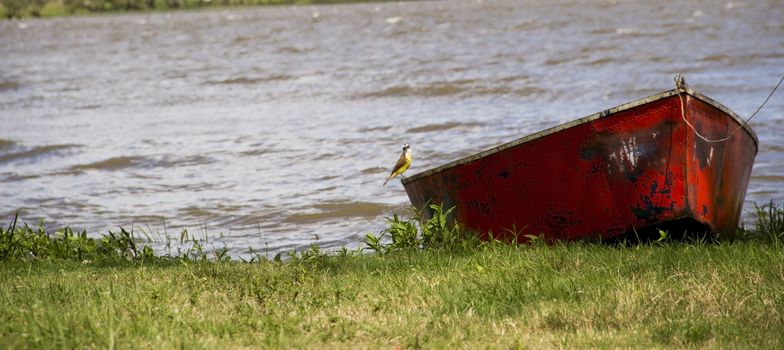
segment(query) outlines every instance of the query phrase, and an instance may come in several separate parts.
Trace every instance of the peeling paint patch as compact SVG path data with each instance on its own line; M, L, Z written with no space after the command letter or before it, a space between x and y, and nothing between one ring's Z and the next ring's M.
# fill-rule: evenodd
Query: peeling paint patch
M638 219L643 220L649 223L657 221L660 214L672 210L674 203L671 202L670 207L666 207L660 206L655 205L650 197L646 197L642 199L642 206L634 207L630 208L632 212Z
M710 166L714 156L715 150L715 145L703 142L699 142L695 144L694 151L694 157L698 161L700 169L704 169L706 166ZM721 152L721 148L717 151Z
M551 232L567 232L571 228L581 223L576 218L575 214L571 212L555 212L553 213L549 213L544 219L546 224L551 230Z
M594 158L596 154L596 150L595 149L590 147L586 147L581 149L580 154L581 159L588 161Z

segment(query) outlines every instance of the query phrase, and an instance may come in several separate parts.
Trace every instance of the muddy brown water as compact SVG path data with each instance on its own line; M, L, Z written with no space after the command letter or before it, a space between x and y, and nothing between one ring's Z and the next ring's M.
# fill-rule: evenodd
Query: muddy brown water
M227 246L235 256L243 256L250 248L267 254L317 243L327 248L357 243L366 232L379 232L385 216L409 203L399 180L380 186L404 143L411 143L415 159L409 175L546 128L673 87L672 75L683 72L691 86L747 117L759 105L784 71L784 8L780 1L727 2L723 1L658 2L594 1L488 1L484 0L280 7L98 16L0 22L0 219L7 223L18 208L26 222L35 224L43 217L48 227L75 226L96 235L121 226L158 237L168 233L176 242L183 227L193 235L209 235L208 248ZM784 90L751 122L761 142L746 200L747 210L756 202L784 201Z

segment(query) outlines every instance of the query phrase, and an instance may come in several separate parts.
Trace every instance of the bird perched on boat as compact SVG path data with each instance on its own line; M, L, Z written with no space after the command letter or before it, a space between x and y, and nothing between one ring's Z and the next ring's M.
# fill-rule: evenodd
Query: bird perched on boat
M385 186L388 181L398 175L403 177L402 173L408 169L411 164L412 160L412 152L409 144L405 144L403 147L403 151L400 157L393 168L390 174L385 181L383 185Z

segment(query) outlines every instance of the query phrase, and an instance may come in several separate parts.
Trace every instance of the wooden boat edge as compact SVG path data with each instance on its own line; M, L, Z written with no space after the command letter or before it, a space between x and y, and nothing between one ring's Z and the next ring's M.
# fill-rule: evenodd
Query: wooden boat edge
M524 136L520 138L483 151L416 174L406 177L401 181L404 185L422 178L430 176L448 169L472 162L477 159L483 158L502 151L554 133L602 118L649 103L673 96L678 95L678 89L673 89L620 105L565 123L534 133ZM755 155L758 150L759 142L756 134L741 117L727 107L709 97L695 91L687 87L683 93L698 99L720 110L728 115L752 137L755 145Z

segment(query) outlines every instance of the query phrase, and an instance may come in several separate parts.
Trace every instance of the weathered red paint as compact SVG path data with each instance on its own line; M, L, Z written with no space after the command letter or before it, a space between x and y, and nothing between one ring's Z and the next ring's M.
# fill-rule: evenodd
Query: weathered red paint
M690 90L683 92L686 116L699 133L710 139L721 139L740 127L728 141L711 143L701 139L684 123L681 113L681 100L675 89L617 107L519 139L492 149L407 178L403 182L412 204L421 209L427 202L456 207L456 220L471 229L500 238L518 237L520 241L526 240L525 235L542 235L548 239L574 240L616 237L635 230L643 230L669 223L694 220L716 234L733 235L737 226L757 147L757 136L730 110L707 97Z

